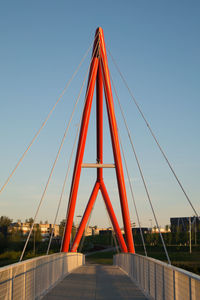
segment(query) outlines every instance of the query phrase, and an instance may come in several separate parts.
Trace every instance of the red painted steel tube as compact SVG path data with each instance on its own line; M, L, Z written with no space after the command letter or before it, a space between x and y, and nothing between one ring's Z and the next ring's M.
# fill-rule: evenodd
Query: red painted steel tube
M71 252L76 252L80 242L82 236L86 225L91 212L97 196L100 186L99 182L96 182L96 183L91 194L90 198L84 213L83 217L79 226L79 228L72 246Z
M115 162L118 187L120 198L121 207L123 220L127 243L128 248L128 252L135 253L135 252L131 227L129 211L125 185L123 170L121 155L117 126L114 109L114 106L112 94L110 79L106 53L104 38L103 34L103 30L101 28L100 33L100 40L101 58L101 62L103 77L104 88L107 108L111 135L113 150L114 158Z
M113 227L115 231L118 242L122 252L126 253L128 252L127 247L122 234L116 217L110 200L109 196L107 192L106 187L103 181L102 180L100 187L101 192L109 214Z
M72 181L70 194L69 201L69 207L68 218L67 218L65 234L63 243L62 252L68 252L69 250L70 239L72 227L77 196L80 178L81 170L81 166L83 158L85 146L86 139L88 128L92 102L94 91L98 66L98 61L99 63L98 57L94 56L90 69L90 72L88 80L88 86L86 94L86 100L82 120L79 138L78 146L76 156L74 169Z
M96 32L96 36L93 49L93 53L94 57L91 64L87 90L86 99L82 120L74 169L69 200L68 211L65 234L62 251L67 252L69 251L70 238L74 214L79 183L80 180L81 168L84 152L88 128L95 83L97 79L97 160L101 163L103 163L103 85L104 87L109 123L114 156L119 193L123 219L128 249L122 235L103 180L103 169L97 169L97 182L92 193L78 232L71 251L76 251L79 242L93 205L95 201L99 188L99 185L114 228L121 248L123 252L135 252L130 224L130 219L124 179L123 169L119 142L113 102L107 58L103 33L102 29L98 28ZM98 47L96 47L98 41L100 44L100 53ZM102 64L99 64L99 54L101 54L100 60Z
M103 85L102 72L100 64L99 64L98 68L96 86L96 112L97 132L97 162L99 163L103 163ZM97 171L97 181L101 181L103 178L103 168L98 168Z

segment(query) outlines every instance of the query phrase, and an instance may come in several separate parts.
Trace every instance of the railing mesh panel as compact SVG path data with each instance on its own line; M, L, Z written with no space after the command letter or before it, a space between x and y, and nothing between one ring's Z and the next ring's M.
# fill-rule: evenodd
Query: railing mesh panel
M164 268L164 286L165 300L170 300L174 299L174 292L173 275L173 270L169 268Z
M190 299L189 292L189 277L179 272L175 272L175 288L176 300L186 300Z
M50 289L54 285L71 271L79 266L84 265L84 256L79 253L58 253L54 254L40 257L15 264L0 268L0 300L29 300L40 299L42 295Z
M155 297L155 264L154 262L150 262L149 266L150 264L149 280L150 278L150 294L154 299Z
M195 299L200 299L200 281L199 281L192 279L191 280L191 286L192 300Z
M156 299L159 300L163 300L163 284L164 286L163 281L163 267L160 265L155 264L155 268L156 272L155 276L156 280L156 288L155 286L156 292Z
M147 296L151 296L151 299L160 300L200 300L200 276L197 275L176 267L172 266L160 261L150 258L135 254L123 253L115 255L114 260L114 264L120 267L137 283Z

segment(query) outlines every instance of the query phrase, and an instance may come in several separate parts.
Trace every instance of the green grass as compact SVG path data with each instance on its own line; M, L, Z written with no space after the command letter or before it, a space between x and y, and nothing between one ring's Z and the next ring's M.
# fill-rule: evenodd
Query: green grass
M86 262L92 263L95 264L101 264L112 265L113 263L113 255L117 253L112 251L110 252L101 252L97 253L87 256L86 257Z
M19 262L20 257L21 255L21 251L7 251L1 254L0 255L0 267L1 267L15 263ZM45 255L45 253L41 254L34 254L33 251L30 251L26 253L23 260L24 260L36 257L43 255ZM51 252L50 253L51 255Z
M17 251L7 251L1 254L0 255L0 267L2 267L6 265L12 264L18 261L21 253Z

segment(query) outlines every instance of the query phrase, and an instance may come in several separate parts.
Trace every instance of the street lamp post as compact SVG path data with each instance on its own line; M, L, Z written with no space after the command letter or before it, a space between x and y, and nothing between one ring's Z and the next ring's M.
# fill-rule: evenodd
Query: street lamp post
M197 232L196 219L196 215L195 217L195 247L197 244L197 237L196 236Z
M192 253L192 249L191 240L191 217L189 217L189 237L190 251L190 255Z

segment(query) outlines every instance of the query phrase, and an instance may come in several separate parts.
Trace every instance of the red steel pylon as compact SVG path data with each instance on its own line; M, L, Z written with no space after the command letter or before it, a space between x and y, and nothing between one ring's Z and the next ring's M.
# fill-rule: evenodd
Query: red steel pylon
M64 252L76 252L93 206L100 189L107 209L117 238L122 252L126 252L135 253L134 244L132 235L129 211L124 178L121 154L114 108L108 65L103 31L101 27L96 30L95 40L93 48L93 52L88 81L85 104L82 119L77 150L71 187L66 224L65 233L62 250ZM73 221L78 190L82 166L84 152L88 128L92 103L95 85L96 82L96 102L97 112L96 116L97 122L97 164L92 165L97 168L97 179L92 192L77 233L71 249L69 249L70 243L70 239ZM126 243L122 234L103 180L103 167L105 166L103 163L103 88L104 90L107 110L112 144L117 180L121 207L125 233L126 239Z

